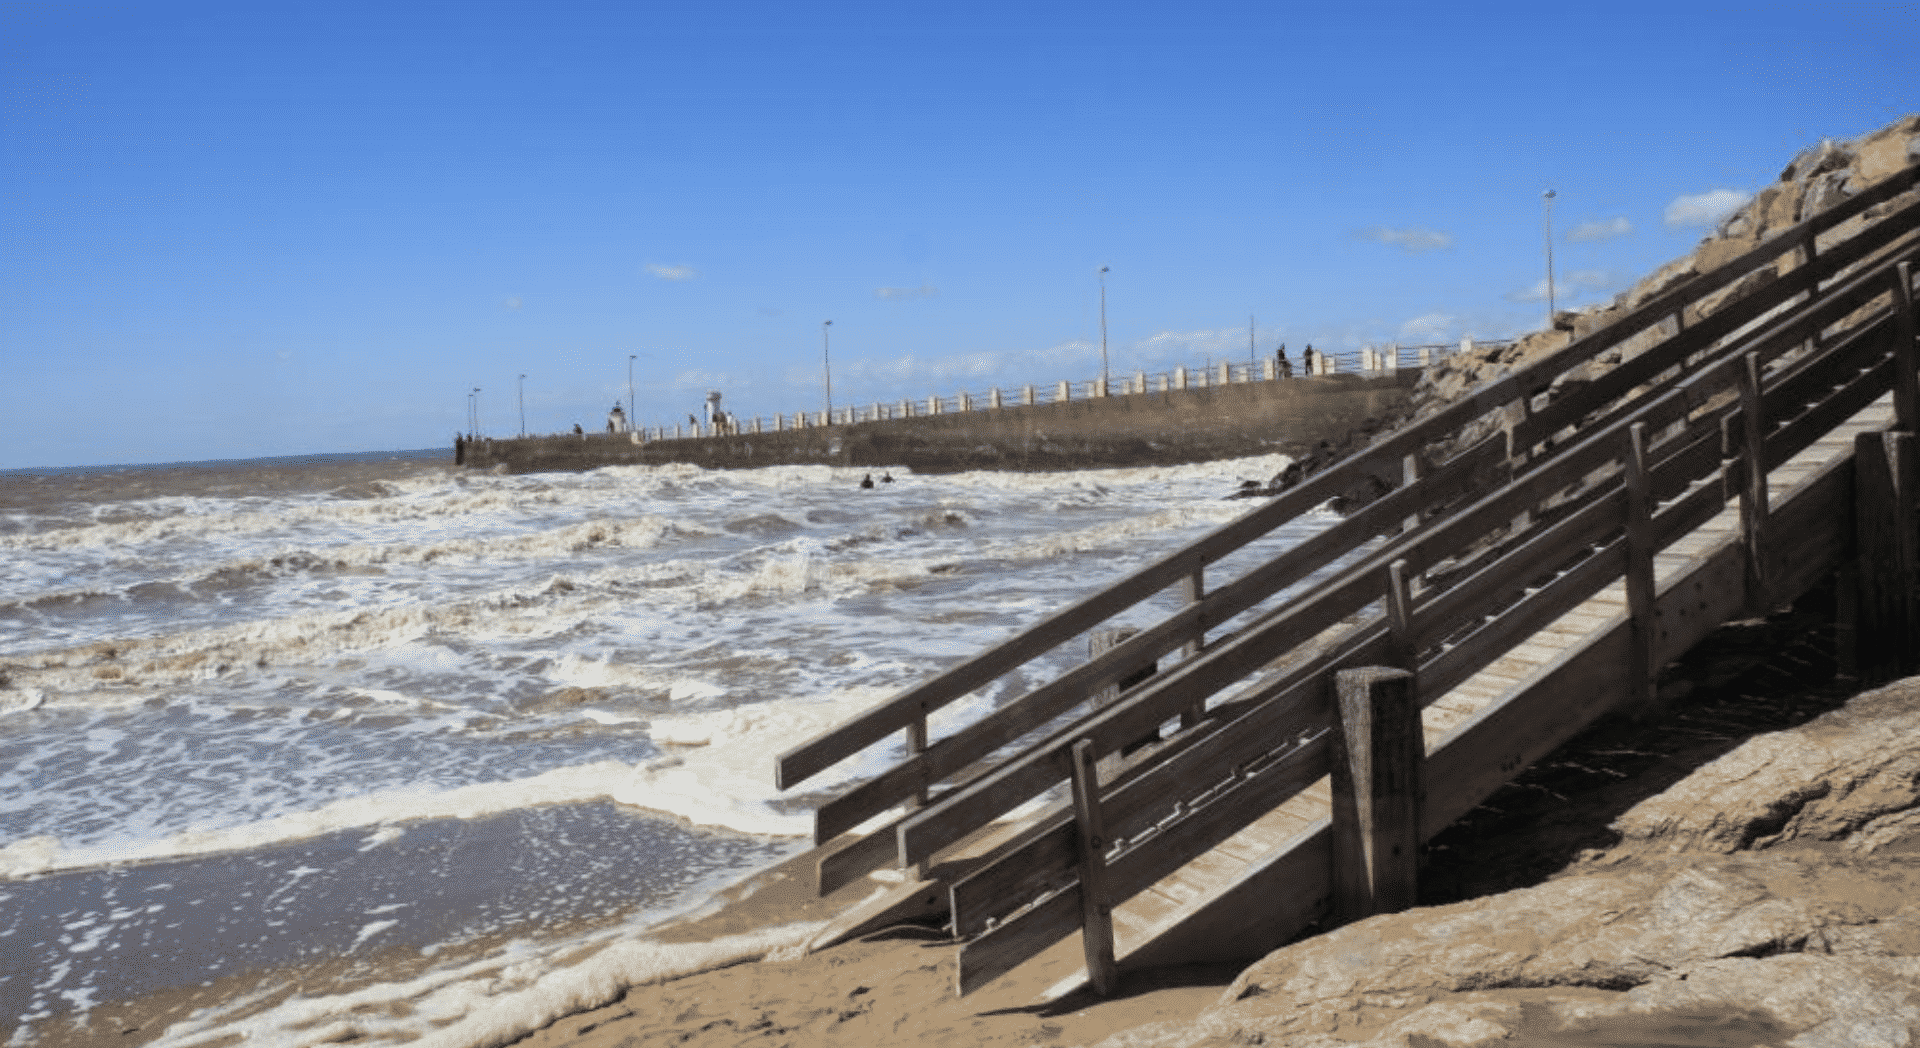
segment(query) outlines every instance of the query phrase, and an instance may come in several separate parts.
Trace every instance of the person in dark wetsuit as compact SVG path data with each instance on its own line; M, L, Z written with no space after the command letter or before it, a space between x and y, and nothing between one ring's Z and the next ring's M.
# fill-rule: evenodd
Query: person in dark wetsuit
M859 486L864 489L870 489L874 487L874 482L870 473L864 476Z
M892 483L894 480L888 471L887 473L883 473L883 477L881 479L881 483Z

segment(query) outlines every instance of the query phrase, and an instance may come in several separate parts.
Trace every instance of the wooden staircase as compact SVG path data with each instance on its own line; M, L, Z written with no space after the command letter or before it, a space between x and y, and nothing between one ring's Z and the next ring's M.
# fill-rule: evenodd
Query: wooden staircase
M1872 645L1866 661L1885 670L1916 650L1914 603L1917 371L1911 263L1920 260L1920 165L1912 166L1719 267L1660 293L1618 321L1377 442L1298 487L1030 629L776 759L783 789L896 732L906 733L908 759L822 807L815 818L822 892L876 872L895 885L840 921L818 944L890 921L945 912L961 945L958 992L966 993L1080 931L1094 985L1104 989L1118 968L1256 957L1307 928L1366 912L1363 886L1388 866L1356 870L1354 835L1377 831L1342 771L1364 746L1343 736L1339 675L1365 666L1403 669L1426 751L1409 769L1410 833L1427 840L1517 773L1608 711L1651 704L1657 671L1726 620L1792 600L1836 571ZM1186 597L1181 610L944 738L928 739L926 716L1172 586ZM1369 476L1394 485L1386 495L1290 550L1229 580L1208 579L1208 566ZM1088 699L1151 666L1158 670L1105 706ZM1012 819L1065 786L1069 796ZM995 763L990 755L1018 741L1017 754ZM1603 355L1626 358L1594 374Z

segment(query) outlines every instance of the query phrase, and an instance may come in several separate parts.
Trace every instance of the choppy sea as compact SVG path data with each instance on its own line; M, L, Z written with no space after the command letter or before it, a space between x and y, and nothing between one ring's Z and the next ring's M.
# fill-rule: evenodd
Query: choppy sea
M863 469L789 467L723 472L678 465L515 476L455 469L444 450L155 466L0 472L0 1045L25 1046L86 1024L107 1003L215 983L252 988L174 1025L154 1043L295 1046L359 1037L358 1043L477 1044L615 967L702 964L692 947L648 949L645 930L805 847L813 805L901 756L882 744L784 796L772 787L771 756L978 651L1251 508L1222 496L1285 466L1280 456L1185 466L1058 473L910 474L862 490ZM1084 644L1066 644L1032 669L955 704L931 724L935 737L1083 660ZM1332 519L1312 513L1239 557L1266 558ZM1172 610L1170 594L1129 614L1146 623ZM707 949L766 952L775 934Z

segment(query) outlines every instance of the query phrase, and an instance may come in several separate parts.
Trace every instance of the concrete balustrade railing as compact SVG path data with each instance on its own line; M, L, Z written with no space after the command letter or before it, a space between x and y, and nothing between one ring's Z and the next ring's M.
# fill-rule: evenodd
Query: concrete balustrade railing
M995 386L979 393L962 391L948 397L931 393L922 404L908 397L891 405L876 401L866 408L850 406L817 412L798 412L734 421L723 427L710 422L636 428L631 435L636 442L710 437L729 432L758 434L831 425L849 425L951 413L1000 410L1011 404L1029 406L1114 396L1137 395L1338 374L1381 374L1411 367L1425 368L1456 352L1471 352L1476 342L1469 337L1457 344L1402 346L1391 342L1344 352L1314 351L1312 358L1295 365L1298 355L1284 363L1275 355L1240 364L1224 360L1193 367L1179 364L1164 372L1137 370L1129 376L1096 378L1082 382L1059 380L1044 396L1035 384L1023 384L1015 397Z

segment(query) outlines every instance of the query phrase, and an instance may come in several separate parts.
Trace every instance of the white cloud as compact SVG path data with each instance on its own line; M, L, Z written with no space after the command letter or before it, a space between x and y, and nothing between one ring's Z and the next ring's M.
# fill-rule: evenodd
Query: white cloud
M1624 217L1616 217L1608 220L1586 222L1572 228L1566 235L1567 241L1578 242L1604 241L1629 234L1632 230L1631 222Z
M667 265L651 263L644 267L647 273L657 278L672 281L682 281L694 279L697 275L697 271L689 264Z
M518 295L508 295L503 301L503 305L510 310L518 310L522 308L523 303L522 298Z
M1742 191L1725 189L1716 189L1706 193L1678 197L1667 207L1664 217L1665 223L1670 226L1711 226L1751 199L1751 195Z
M1555 298L1557 303L1567 303L1588 292L1609 292L1616 288L1617 281L1611 273L1598 270L1582 270L1558 275L1555 284ZM1506 293L1504 297L1510 302L1541 302L1547 299L1547 283L1544 278L1525 290Z
M1457 318L1452 315L1441 313L1428 313L1408 320L1400 325L1397 338L1402 344L1433 344L1452 340Z
M883 287L875 289L876 296L882 299L896 300L901 299L928 298L937 296L939 292L937 288L930 285L923 285L916 288L905 288Z
M1391 229L1384 227L1373 227L1361 233L1362 237L1381 243L1400 247L1413 254L1450 247L1453 239L1443 232L1420 228Z

